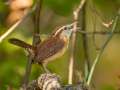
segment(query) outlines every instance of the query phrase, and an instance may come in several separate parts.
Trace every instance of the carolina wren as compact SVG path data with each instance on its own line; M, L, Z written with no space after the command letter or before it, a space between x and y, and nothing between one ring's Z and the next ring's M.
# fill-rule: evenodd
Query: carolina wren
M57 30L53 33L52 34L52 35L42 42L35 47L24 42L20 40L12 38L13 39L9 39L9 42L18 46L22 47L26 49L30 49L28 50L32 53L34 61L40 64L42 64L45 70L48 71L46 67L46 65L48 62L53 60L57 58L58 57L62 56L68 47L71 34L72 34L74 23L73 23L71 24L70 24L63 26Z

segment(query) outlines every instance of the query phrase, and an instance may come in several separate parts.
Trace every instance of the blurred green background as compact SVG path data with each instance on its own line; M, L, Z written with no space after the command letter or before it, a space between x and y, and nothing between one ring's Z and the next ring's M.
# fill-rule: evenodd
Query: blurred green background
M18 38L27 42L31 44L32 42L32 38L34 27L34 23L32 19L32 15L28 16L21 25L17 27L15 31L10 35L1 43L0 44L0 90L7 90L9 86L10 87L14 88L14 90L18 90L21 84L25 71L27 59L27 54L24 49L21 48L10 44L9 42L8 44L8 39L13 37ZM92 90L119 90L120 86L120 36L119 34L115 34L111 41L110 41L103 54L100 61L95 70L95 72L93 78L93 82L94 86L90 85L92 86ZM43 0L41 15L40 28L40 32L42 40L46 38L55 28L72 22L73 20L73 10L76 8L80 1L78 0ZM81 28L84 23L84 29L87 31L110 31L112 27L108 28L102 25L103 22L109 23L112 19L113 20L118 13L120 6L120 0L87 0L87 2L83 11L85 13L80 13L80 26ZM51 71L60 75L62 83L67 85L68 77L68 70L69 54L69 50L67 50L67 52L61 57L56 60L49 63L48 67ZM84 74L84 63L85 57L84 52L83 38L81 34L77 32L75 55L75 73L78 72L82 71ZM87 38L88 50L90 57L90 59L91 65L97 54L96 47L100 48L104 43L108 36L109 35L95 35L95 36L94 40L92 35L88 35ZM5 3L5 0L0 0L0 35L7 31L8 27L6 24L6 19L10 11ZM36 79L43 71L40 65L34 64L32 68L31 77L30 75L30 80ZM120 31L120 19L119 19L116 30L114 31ZM76 83L79 79L79 75L75 74L74 80Z

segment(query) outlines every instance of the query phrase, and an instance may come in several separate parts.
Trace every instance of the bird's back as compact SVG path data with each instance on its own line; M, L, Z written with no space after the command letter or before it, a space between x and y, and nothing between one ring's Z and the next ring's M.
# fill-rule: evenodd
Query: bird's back
M67 46L67 42L63 39L61 39L57 37L53 37L53 38L48 39L44 41L40 44L37 46L37 48L36 59L38 63L47 62L53 60L58 57L64 54L65 50Z

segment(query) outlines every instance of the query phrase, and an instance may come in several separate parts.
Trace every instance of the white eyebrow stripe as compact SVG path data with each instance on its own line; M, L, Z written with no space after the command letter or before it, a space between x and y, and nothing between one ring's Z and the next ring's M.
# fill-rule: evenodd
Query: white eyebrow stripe
M76 22L73 22L73 23L65 25L60 28L55 32L54 36L66 27L70 27L74 25Z
M55 34L55 35L61 31L61 30L65 28L65 26L63 26L57 30Z

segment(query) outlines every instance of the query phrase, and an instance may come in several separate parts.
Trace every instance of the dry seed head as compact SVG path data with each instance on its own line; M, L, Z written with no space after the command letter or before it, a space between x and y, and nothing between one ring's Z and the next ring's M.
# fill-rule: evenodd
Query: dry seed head
M38 85L41 90L60 90L61 86L59 82L59 79L57 75L48 73L44 73L46 74L42 74L38 79Z

